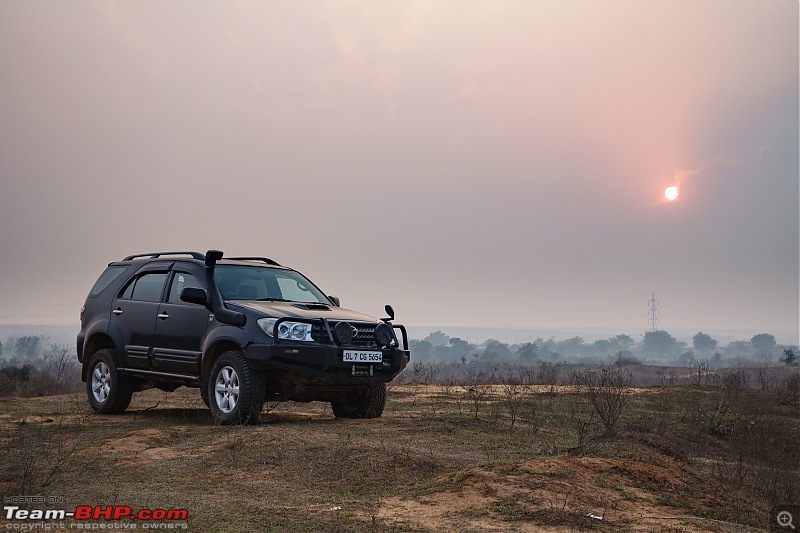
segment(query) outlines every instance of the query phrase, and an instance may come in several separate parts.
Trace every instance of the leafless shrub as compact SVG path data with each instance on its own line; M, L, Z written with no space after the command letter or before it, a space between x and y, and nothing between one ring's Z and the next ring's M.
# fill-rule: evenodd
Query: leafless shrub
M519 367L518 368L520 374L520 378L525 385L533 385L539 383L537 376L537 367L524 365Z
M409 383L414 387L412 405L416 406L421 386L424 385L434 383L437 375L441 367L439 363L415 361L408 365L400 375L399 381L403 383Z
M434 382L435 377L439 370L439 364L432 362L414 362L412 365L411 379L413 384L430 384Z
M492 377L486 370L478 368L476 365L469 365L462 378L461 385L470 404L470 411L477 421L481 407L490 399L492 390Z
M557 386L562 368L562 364L560 363L539 362L539 370L538 368L539 381L541 384L550 386L549 394L554 396L556 384Z
M47 395L59 394L65 390L68 378L76 374L77 362L74 352L71 346L64 344L51 344L48 350L44 355L50 368L50 374L53 378L49 381Z
M784 383L785 395L784 403L792 407L794 414L798 414L800 411L800 374L796 373L792 373L787 376Z
M692 357L687 364L687 366L691 372L691 378L695 386L699 387L704 380L707 386L711 375L710 370L711 366L709 358L699 358Z
M510 428L512 431L520 411L530 395L530 388L524 384L520 375L516 372L512 371L507 376L502 379L501 389L502 401L508 411L510 422Z
M452 399L456 406L458 410L459 415L463 414L463 395L459 393L458 389L461 387L461 384L457 382L456 378L452 378L443 385L442 390L448 399Z
M743 391L748 389L749 385L749 375L744 369L739 368L737 369L731 369L722 375L721 380L721 384L729 400L734 401L738 400Z
M707 429L710 434L719 437L724 437L729 435L732 430L732 424L728 416L730 409L730 402L725 395L721 394L716 398L715 407L707 412L705 423Z
M759 387L762 392L766 392L770 387L770 376L769 367L766 363L757 367L756 372Z
M65 467L70 461L78 448L77 440L70 439L68 431L61 429L65 422L63 415L55 418L31 423L24 421L19 422L16 434L7 445L8 457L13 457L17 466L14 471L20 493L24 494L31 490L48 487L59 479Z
M570 426L575 432L577 439L576 445L572 451L582 451L588 442L590 435L591 429L594 423L596 411L583 394L577 394L574 401L569 402L568 409L569 422Z
M574 383L579 386L580 390L587 398L596 411L608 434L613 434L619 418L630 399L630 387L632 377L630 371L625 368L615 368L604 365L596 369L587 369L576 371L573 375Z
M659 380L659 385L662 387L670 386L674 386L676 382L676 377L675 373L673 369L669 369L669 373L666 372L666 369L662 368L657 370L656 374Z

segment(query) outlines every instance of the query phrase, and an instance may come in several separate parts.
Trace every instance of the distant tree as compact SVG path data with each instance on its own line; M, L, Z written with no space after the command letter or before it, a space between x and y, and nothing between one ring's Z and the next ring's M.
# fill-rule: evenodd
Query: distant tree
M538 354L540 359L550 357L552 352L556 350L556 343L553 337L547 340L545 340L540 337L534 340L538 347Z
M468 342L460 338L456 337L452 337L449 339L449 343L452 348L460 352L463 351L465 352L470 350L471 346Z
M441 331L436 331L431 333L423 340L428 341L431 345L435 346L439 346L448 345L450 337L446 334Z
M671 350L675 347L677 342L675 338L665 330L658 330L644 333L643 348L646 353L653 355L663 356L671 352Z
M635 340L631 337L625 334L619 334L609 339L611 343L614 350L631 350L635 344Z
M431 354L433 358L438 359L448 359L453 355L453 348L449 345L434 345Z
M690 362L695 359L695 351L686 351L677 356L677 363L681 366L689 366Z
M751 346L754 351L760 353L769 353L777 344L774 336L767 333L762 333L753 336L750 341Z
M42 341L43 337L41 336L22 336L16 339L16 354L22 357L32 359L38 356L41 352Z
M798 355L798 350L797 346L788 346L783 348L784 357L784 361L787 366L798 366L798 362L800 359L800 355Z
M748 341L732 341L723 350L729 358L739 358L743 357L749 353L751 348L751 343Z
M578 355L582 353L585 347L584 340L581 336L577 336L572 338L561 341L557 343L557 348L559 352L569 356L570 355Z
M520 345L516 353L519 358L527 361L531 361L537 359L538 353L538 345L535 343L525 343Z
M430 359L431 354L433 347L431 343L426 340L411 339L409 342L409 347L412 354L412 358L419 360L426 360Z
M511 357L511 352L507 344L501 342L493 339L490 339L486 341L483 353L483 357L487 359L494 359L506 357Z
M602 353L609 354L612 350L612 341L604 339L600 339L595 341L592 346L592 350L596 353Z
M4 343L0 342L0 357L2 357L3 353L3 344Z
M702 332L698 332L693 338L693 346L696 351L704 353L709 352L717 348L717 340L713 339L710 335Z

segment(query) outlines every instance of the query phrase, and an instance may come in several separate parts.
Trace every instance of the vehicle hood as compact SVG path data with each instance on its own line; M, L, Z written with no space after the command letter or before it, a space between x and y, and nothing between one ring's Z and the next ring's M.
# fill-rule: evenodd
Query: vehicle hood
M380 322L377 318L347 309L333 306L326 306L319 304L305 304L294 302L272 302L250 301L237 301L233 302L225 302L231 307L236 306L262 313L267 317L274 318L295 318L316 319L323 318L334 321L375 322Z

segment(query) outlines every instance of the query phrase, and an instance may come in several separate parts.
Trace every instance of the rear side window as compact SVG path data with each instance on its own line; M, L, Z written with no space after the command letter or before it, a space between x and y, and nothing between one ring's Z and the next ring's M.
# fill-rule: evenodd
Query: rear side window
M124 272L129 268L125 266L117 266L115 267L110 267L105 270L97 280L90 291L90 296L96 296L101 292L115 280Z
M127 287L121 297L127 299L150 302L159 302L161 299L162 290L167 277L167 273L148 273L138 277L131 283Z

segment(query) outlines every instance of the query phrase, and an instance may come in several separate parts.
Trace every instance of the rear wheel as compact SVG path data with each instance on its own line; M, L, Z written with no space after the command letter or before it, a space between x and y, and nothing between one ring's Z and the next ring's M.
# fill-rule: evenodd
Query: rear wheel
M229 351L224 353L215 361L210 373L206 387L206 395L210 409L217 422L224 425L237 424L252 424L257 423L263 406L265 390L263 376L251 368L240 351Z
M119 366L116 351L111 349L101 349L92 356L89 365L89 372L86 383L89 403L95 412L103 414L116 414L124 412L130 404L132 393L132 384L130 379L119 372Z
M387 388L385 383L377 383L369 386L365 389L353 393L340 399L331 402L332 411L337 418L377 418L381 416L385 406L387 394Z

